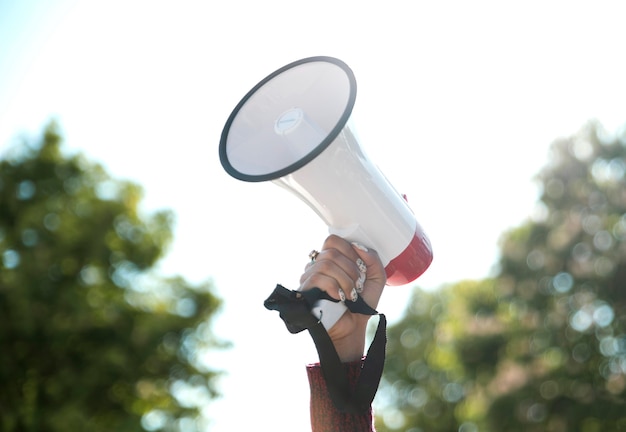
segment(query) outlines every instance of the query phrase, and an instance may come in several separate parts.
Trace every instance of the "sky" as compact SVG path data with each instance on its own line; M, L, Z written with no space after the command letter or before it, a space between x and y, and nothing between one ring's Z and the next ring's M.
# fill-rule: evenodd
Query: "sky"
M626 8L622 1L389 1L385 2L320 0L314 3L281 0L175 1L0 0L0 156L25 138L36 138L48 121L55 118L61 126L67 152L79 152L105 167L113 177L138 182L145 190L142 208L146 214L165 208L175 211L175 240L156 270L165 275L181 275L193 283L211 280L225 303L214 327L218 336L233 343L232 349L207 354L206 362L227 372L220 382L223 397L205 407L213 431L256 429L270 423L276 431L309 430L308 386L303 365L317 359L307 334L290 335L277 315L261 306L277 282L295 289L311 249L320 248L328 229L304 203L271 183L243 183L225 174L218 159L219 137L229 114L246 92L271 72L297 59L320 55L336 57L349 64L357 79L357 99L352 117L362 147L399 192L406 194L414 213L431 240L434 251L434 263L420 279L407 287L387 287L378 309L392 322L400 319L414 284L429 290L464 279L488 277L497 259L499 236L531 217L539 193L533 178L548 161L549 145L556 139L574 134L589 120L598 119L611 133L626 123L626 61L623 54L623 19Z

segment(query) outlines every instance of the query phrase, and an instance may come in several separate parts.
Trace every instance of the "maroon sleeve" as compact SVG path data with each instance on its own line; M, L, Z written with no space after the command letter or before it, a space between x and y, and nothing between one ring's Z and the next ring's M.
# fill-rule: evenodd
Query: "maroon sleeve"
M319 362L314 364L307 365L307 373L309 381L311 394L310 408L312 432L375 432L373 412L372 408L362 414L351 414L341 412L335 408L330 398ZM351 386L354 387L361 372L362 360L345 364L348 372L348 379Z

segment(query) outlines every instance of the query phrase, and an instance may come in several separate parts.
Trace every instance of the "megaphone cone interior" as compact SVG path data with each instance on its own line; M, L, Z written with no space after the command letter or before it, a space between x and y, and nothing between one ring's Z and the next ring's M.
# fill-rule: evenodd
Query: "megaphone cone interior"
M232 177L249 182L271 181L287 189L309 205L329 227L329 232L351 241L356 241L377 251L385 266L388 285L402 285L412 282L426 270L432 261L432 249L430 243L404 198L394 189L382 173L367 156L357 140L350 118L356 97L356 81L350 68L340 60L330 57L311 57L294 62L279 69L258 83L239 103L229 117L222 133L219 150L221 164Z
M320 57L298 61L276 71L258 84L239 103L229 118L223 132L220 147L220 159L227 172L234 177L246 181L265 181L275 179L292 172L308 163L323 151L334 140L350 117L356 96L356 83L353 74L346 65L335 59Z

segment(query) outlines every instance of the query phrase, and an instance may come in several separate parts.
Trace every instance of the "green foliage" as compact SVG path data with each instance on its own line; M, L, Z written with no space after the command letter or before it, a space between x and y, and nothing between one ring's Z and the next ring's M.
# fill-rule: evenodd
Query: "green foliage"
M609 137L597 123L589 123L575 136L557 141L552 145L550 162L538 176L543 190L534 219L503 235L498 273L492 280L458 282L432 293L416 291L412 303L401 322L389 329L390 341L381 394L382 415L377 424L379 431L528 431L581 432L626 430L626 242L626 136ZM406 339L406 334L419 334L419 338Z
M171 239L172 214L163 210L144 219L138 209L142 191L137 185L111 179L100 166L90 164L80 156L66 157L61 153L61 138L54 123L46 129L41 144L24 144L14 149L12 155L0 163L0 397L0 431L59 431L78 430L101 431L174 430L184 423L187 431L199 412L198 407L216 396L214 381L216 373L198 360L202 350L222 346L212 335L208 322L220 305L209 284L192 286L180 277L164 278L149 272Z

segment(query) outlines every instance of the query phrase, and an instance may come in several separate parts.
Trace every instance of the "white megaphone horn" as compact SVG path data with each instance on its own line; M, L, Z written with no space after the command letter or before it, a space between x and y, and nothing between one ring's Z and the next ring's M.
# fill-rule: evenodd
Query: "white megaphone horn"
M406 201L391 185L382 173L366 156L358 142L349 121L356 97L356 81L351 70L344 62L332 57L310 57L293 62L275 71L253 87L234 109L227 121L222 133L219 149L220 160L227 173L240 180L252 182L270 181L289 190L310 206L328 226L330 233L375 249L384 264L388 285L402 285L413 281L429 267L433 257L430 243ZM326 328L330 328L346 309L341 303L332 303L315 309L323 309L323 315L316 311ZM330 305L339 305L330 313Z

